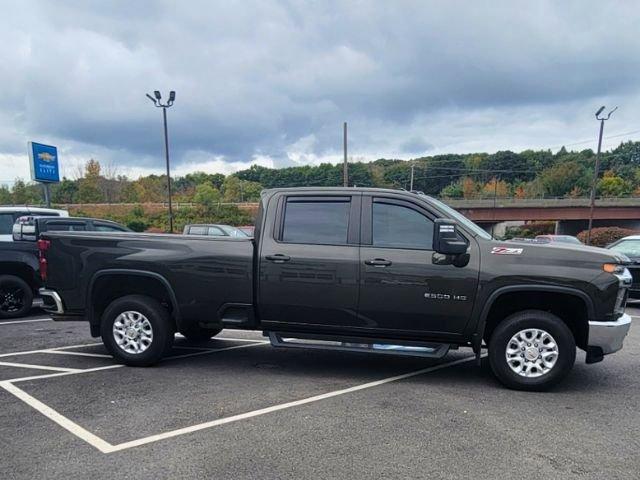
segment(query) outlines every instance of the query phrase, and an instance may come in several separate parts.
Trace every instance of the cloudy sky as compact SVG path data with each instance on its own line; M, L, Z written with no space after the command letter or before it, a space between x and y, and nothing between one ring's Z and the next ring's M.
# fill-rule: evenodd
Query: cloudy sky
M600 105L621 106L607 125L605 147L615 146L620 140L640 139L640 9L636 2L577 1L573 2L334 1L41 1L0 1L3 13L0 22L0 183L30 177L26 149L28 140L57 145L64 171L72 177L77 165L92 157L133 177L163 170L161 114L145 96L146 92L177 90L177 101L168 114L174 172L178 175L197 170L228 173L250 165L281 166L337 161L341 158L343 120L349 123L350 158L354 159L403 158L442 153L552 147L575 143L575 149L594 148L597 126L592 114Z

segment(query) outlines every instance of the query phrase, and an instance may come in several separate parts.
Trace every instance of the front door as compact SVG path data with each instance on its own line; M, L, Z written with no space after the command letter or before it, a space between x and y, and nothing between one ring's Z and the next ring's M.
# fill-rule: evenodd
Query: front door
M475 241L471 242L471 259L468 265L461 267L450 265L434 264L432 244L435 214L422 202L412 202L388 196L362 196L362 234L359 315L361 321L371 329L417 336L427 336L432 333L462 333L472 310L478 280L479 262Z
M315 331L320 331L324 328L331 331L348 329L358 323L357 308L359 268L359 231L360 195L283 195L270 200L269 210L278 212L273 223L269 221L262 236L260 252L259 299L261 321L267 328L285 330L304 330L310 328Z

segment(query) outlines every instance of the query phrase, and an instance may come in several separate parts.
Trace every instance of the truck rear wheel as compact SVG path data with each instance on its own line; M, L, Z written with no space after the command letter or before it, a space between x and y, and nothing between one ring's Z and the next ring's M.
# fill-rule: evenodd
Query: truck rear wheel
M31 288L22 278L12 275L0 275L0 319L16 318L28 314L32 307L33 297L33 293Z
M101 323L101 334L103 342L110 353L118 360L127 365L132 366L144 367L153 365L161 360L165 352L171 348L174 335L169 312L155 299L141 295L129 295L117 299L110 303L103 313Z
M215 336L219 334L223 330L220 328L204 328L194 325L180 330L180 334L181 334L190 341L199 342L208 340Z
M512 389L535 391L546 390L559 382L569 373L575 361L576 353L576 345L572 332L560 318L550 313L536 310L528 310L513 314L498 324L491 337L489 344L489 359L492 370L501 383Z

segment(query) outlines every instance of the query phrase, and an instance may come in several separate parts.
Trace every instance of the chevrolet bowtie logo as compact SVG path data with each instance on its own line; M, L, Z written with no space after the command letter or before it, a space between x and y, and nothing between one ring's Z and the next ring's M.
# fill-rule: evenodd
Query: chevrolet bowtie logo
M45 162L52 162L55 160L56 156L49 154L51 153L45 152L43 153L39 153L37 156L39 159Z

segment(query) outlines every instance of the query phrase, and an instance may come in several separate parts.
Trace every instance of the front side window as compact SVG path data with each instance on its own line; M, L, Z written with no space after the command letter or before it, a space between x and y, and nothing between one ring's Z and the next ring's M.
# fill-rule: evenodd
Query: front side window
M409 207L396 204L378 202L374 202L372 206L373 213L372 232L372 245L378 247L385 247L432 250L434 222L417 211Z
M211 236L227 236L227 235L221 228L217 227L208 227L208 235Z
M118 227L107 225L102 224L98 224L94 226L96 231L107 232L121 232L126 231L123 229Z
M350 208L350 200L307 201L288 201L285 210L282 238L282 242L295 243L338 245L347 244Z

